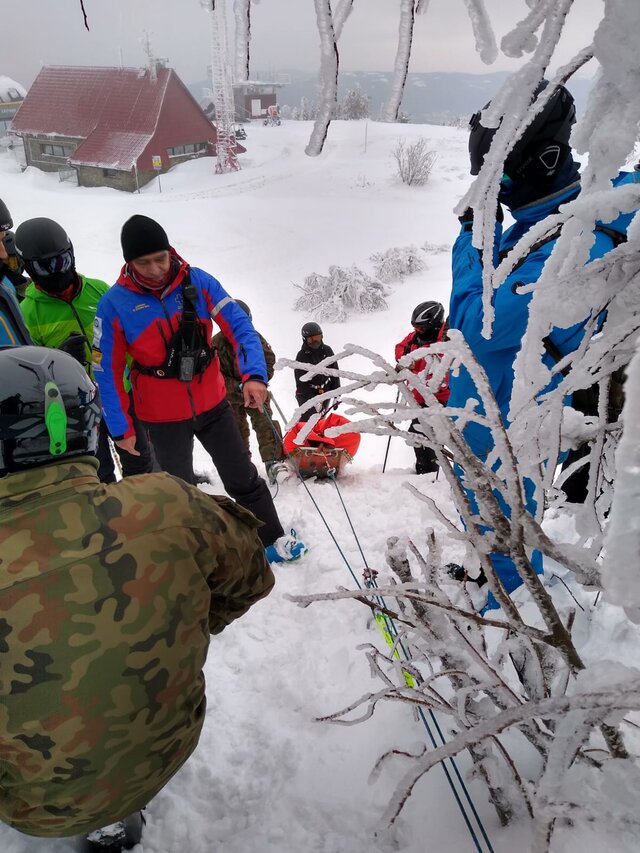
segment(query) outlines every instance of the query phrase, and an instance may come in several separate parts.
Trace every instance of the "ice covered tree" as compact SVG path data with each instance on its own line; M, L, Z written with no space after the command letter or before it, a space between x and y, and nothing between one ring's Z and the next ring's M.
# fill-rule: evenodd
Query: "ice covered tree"
M345 268L333 265L329 267L328 276L313 273L306 277L301 289L303 293L295 303L295 310L304 311L315 319L333 322L344 322L351 314L364 313L386 309L385 288L381 283L356 267Z
M353 0L338 0L335 11L332 10L331 0L314 0L320 41L321 56L319 78L320 100L313 130L304 152L310 156L318 156L322 151L330 122L337 112L338 77L339 65L338 40L343 27L353 8Z
M371 258L377 278L384 283L401 280L407 276L425 269L425 262L419 250L414 246L395 247L384 252L375 253Z
M425 12L430 0L399 0L400 6L400 16L398 36L398 42L389 97L384 108L383 121L394 122L398 120L400 109L410 61L413 38L413 33L416 15Z
M366 650L380 689L353 702L334 717L349 725L371 715L381 701L401 702L443 715L454 737L434 750L411 755L395 751L383 760L403 761L406 772L384 817L393 823L424 772L466 748L502 821L529 819L534 853L565 850L562 833L572 826L603 822L611 832L623 827L638 833L635 799L622 793L637 789L640 779L635 713L640 709L640 670L618 659L615 644L588 643L589 620L574 634L578 612L532 570L531 553L535 548L564 580L579 606L586 590L596 590L640 621L640 473L639 454L640 220L640 182L616 183L617 172L633 159L640 113L640 59L632 33L640 32L640 5L634 0L604 0L602 19L592 39L568 63L552 74L553 57L574 0L527 0L520 23L501 40L505 55L527 58L482 114L483 126L498 128L482 169L456 210L474 210L474 243L483 258L483 337L492 338L495 288L539 243L553 235L556 245L532 291L527 327L517 359L507 429L491 391L490 383L458 332L439 345L443 358L429 383L361 348L349 347L337 354L342 382L340 393L347 415L357 418L346 429L402 437L408 444L425 443L433 447L464 525L442 513L427 492L418 495L446 535L437 537L427 531L420 542L390 540L387 558L392 573L356 592L328 592L322 598L356 597L396 624L389 653L374 645ZM525 233L495 266L494 239L498 192L506 156L553 92L554 84L564 83L592 57L599 65L584 114L570 140L579 154L589 154L578 196ZM583 506L562 506L555 484L559 451L580 440L588 442L589 490ZM502 612L479 615L468 593L471 584L453 587L441 569L451 542L457 542L471 577L481 566ZM483 410L471 399L463 409L443 409L433 401L444 372L461 364L471 373ZM586 332L577 350L549 367L543 343L551 328L569 329L586 318ZM625 222L625 239L600 258L590 259L596 225ZM491 430L493 448L485 463L473 456L460 429L472 420ZM506 594L488 556L496 551L510 556L523 583L517 595ZM493 50L490 24L482 0L467 0L479 49L486 57ZM571 514L576 536L567 542L545 527L544 507L550 500L555 513ZM568 396L594 388L599 388L595 413L586 418L567 405ZM627 372L621 417L611 418L611 385ZM633 629L622 611L610 609L601 621L613 620L622 636ZM533 483L539 497L536 517L525 508L525 481ZM371 371L348 369L349 354L373 359ZM475 507L452 470L452 459L462 465ZM370 393L376 385L388 385L389 393L376 404ZM428 403L418 410L409 392L413 386ZM406 424L418 418L423 436L407 433ZM536 94L545 75L552 84Z

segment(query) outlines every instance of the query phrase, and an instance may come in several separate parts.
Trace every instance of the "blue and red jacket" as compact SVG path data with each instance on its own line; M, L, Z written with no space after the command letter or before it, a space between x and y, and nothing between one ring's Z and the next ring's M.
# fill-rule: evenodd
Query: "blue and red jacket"
M190 419L217 406L226 396L224 379L220 371L217 353L206 368L187 382L174 378L162 378L142 372L136 367L159 368L167 355L167 343L181 326L183 296L181 285L188 273L197 291L196 315L210 345L214 320L233 346L242 380L257 379L267 384L267 371L261 344L249 318L215 278L200 269L191 267L172 250L172 255L179 263L179 270L171 282L163 291L153 292L135 282L127 263L123 268L116 284L107 291L98 303L94 331L94 374L100 390L105 419L110 433L117 440L136 435L128 413L129 401L123 377L127 363L131 363L130 374L136 414L144 422L170 422Z

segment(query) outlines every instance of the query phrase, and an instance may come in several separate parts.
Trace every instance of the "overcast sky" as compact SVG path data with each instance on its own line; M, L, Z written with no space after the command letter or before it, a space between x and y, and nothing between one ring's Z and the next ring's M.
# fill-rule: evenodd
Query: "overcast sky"
M0 72L29 87L42 64L141 66L145 63L144 30L150 31L155 55L167 58L186 83L204 80L209 59L208 17L198 0L84 0L91 32L84 30L80 0L19 0L4 10ZM313 0L254 0L252 27L252 74L297 69L311 71L317 69L319 52ZM514 69L520 62L501 58L493 66L485 66L476 54L470 25L463 0L431 0L427 13L417 19L411 71L449 71L482 72L486 70ZM399 14L399 0L355 0L353 13L346 24L340 46L341 67L345 70L386 71L393 69ZM566 61L576 50L587 45L602 14L604 0L576 0L567 24L558 63ZM524 0L484 0L492 18L498 39L529 11ZM229 10L230 39L233 32L233 16Z

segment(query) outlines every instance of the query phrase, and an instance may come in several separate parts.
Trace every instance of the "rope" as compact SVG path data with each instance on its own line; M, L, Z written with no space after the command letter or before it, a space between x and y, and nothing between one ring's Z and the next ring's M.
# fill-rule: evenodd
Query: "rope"
M449 758L450 763L487 846L489 853L494 853L490 840L454 758ZM376 589L378 588L376 579L368 564L342 495L334 476L332 480L347 518L363 560L366 571L366 577L365 586ZM444 761L441 764L452 791L477 850L482 853L482 848L451 777ZM382 614L385 619L388 631L394 642L398 637L398 631L393 619L386 614ZM437 744L423 710L419 707L418 712L433 746L437 749ZM442 745L447 743L442 730L432 709L428 713L441 741ZM402 650L405 660L410 661L410 656L401 639L396 645ZM387 609L384 596L376 596L379 605Z
M456 763L452 756L440 763L473 842L477 853L483 853L482 846L449 770L445 762L448 760L456 777L486 845L487 853L495 853L482 821ZM348 569L358 589L362 589L362 585L358 579L319 506L311 493L294 460L283 446L283 452L295 466L297 474ZM337 483L334 471L329 474L329 478L333 483L365 566L365 587L378 589L374 573L369 566L358 536ZM378 624L385 639L391 646L397 643L398 631L393 619L386 614L380 613L388 633ZM418 713L434 749L439 747L423 710L418 707ZM445 737L432 709L428 711L442 745L446 743ZM401 649L405 660L410 661L410 655L400 639L396 645ZM272 418L265 412L275 436L282 441L276 430ZM387 609L383 596L375 596L378 606ZM272 397L273 402L282 416L280 408Z

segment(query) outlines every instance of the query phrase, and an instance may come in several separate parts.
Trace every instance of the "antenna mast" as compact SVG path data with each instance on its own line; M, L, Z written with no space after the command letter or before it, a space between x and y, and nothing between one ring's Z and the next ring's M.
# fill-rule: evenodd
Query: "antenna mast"
M236 154L235 123L235 109L230 67L228 59L228 48L225 0L201 0L201 5L209 11L211 27L211 66L212 88L217 136L216 150L217 154L216 173L225 173L241 169Z

